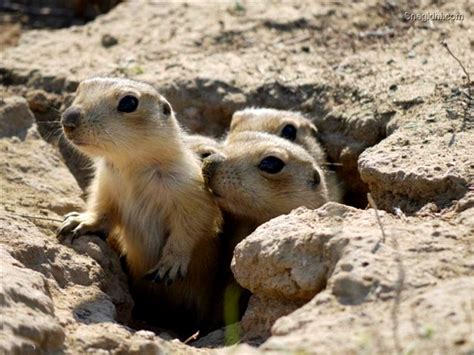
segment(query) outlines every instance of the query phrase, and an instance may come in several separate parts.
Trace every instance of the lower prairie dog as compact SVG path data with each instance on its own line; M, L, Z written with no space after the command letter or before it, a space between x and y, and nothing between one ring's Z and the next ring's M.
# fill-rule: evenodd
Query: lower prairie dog
M308 119L298 112L281 110L266 108L248 108L240 111L236 111L233 115L226 143L232 142L234 136L246 131L258 131L273 134L295 143L305 148L318 164L321 168L325 176L328 186L329 199L332 201L340 202L342 197L342 193L337 179L334 173L327 169L327 160L325 152L318 140L318 131L315 125Z
M192 134L190 135L185 135L184 140L185 144L195 153L196 153L201 160L204 159L212 154L219 153L221 149L221 143L215 139L210 137L197 134Z
M328 202L328 191L323 171L316 161L301 147L282 138L266 133L249 131L233 135L232 140L222 148L222 154L211 155L203 161L203 173L207 184L214 194L219 205L226 214L226 224L228 223L227 216L231 216L231 223L237 227L236 236L232 237L235 244L251 232L259 225L277 216L288 213L299 206L305 206L309 208L317 208Z
M142 280L145 276L155 282L158 296L157 303L163 312L191 308L197 318L203 317L211 305L213 277L216 273L218 253L218 236L222 221L221 213L209 190L205 187L199 159L184 143L182 137L183 133L168 102L151 85L126 79L104 78L93 78L80 83L73 104L64 111L61 122L65 136L79 150L96 160L97 172L91 185L85 213L69 213L58 231L60 237L71 233L75 236L98 231L114 234L125 257L132 280Z

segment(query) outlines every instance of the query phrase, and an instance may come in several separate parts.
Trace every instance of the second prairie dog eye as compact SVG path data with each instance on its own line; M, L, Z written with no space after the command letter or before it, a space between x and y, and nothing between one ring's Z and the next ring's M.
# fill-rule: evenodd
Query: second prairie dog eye
M120 112L129 113L133 112L137 109L139 101L135 96L131 95L125 95L119 102L117 109Z
M165 114L167 116L171 114L171 106L166 102L164 102L163 105L163 114Z
M318 186L319 185L321 181L321 177L318 171L316 170L314 170L313 173L313 182L314 186Z
M291 141L293 141L296 139L297 131L296 127L294 125L290 124L289 124L285 126L284 127L281 132L281 137Z
M272 174L276 174L278 173L284 168L285 164L282 160L278 158L273 156L270 156L263 159L258 166L259 169L267 173Z

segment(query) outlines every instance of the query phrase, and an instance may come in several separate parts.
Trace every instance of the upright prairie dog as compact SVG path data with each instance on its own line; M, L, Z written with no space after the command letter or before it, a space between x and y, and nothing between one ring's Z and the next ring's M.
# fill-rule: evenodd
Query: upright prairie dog
M91 232L104 231L118 237L119 244L126 259L132 280L140 280L146 276L157 282L164 310L171 304L177 308L190 306L200 317L208 310L218 254L218 235L222 221L221 213L211 194L205 186L198 157L184 143L182 137L183 133L168 102L150 85L125 79L103 78L94 78L80 82L73 104L63 113L61 121L66 138L82 152L96 159L97 171L91 186L85 213L69 213L60 228L59 237L71 233L76 236Z
M221 143L215 139L210 137L197 134L193 134L191 135L185 135L184 140L185 144L195 153L196 153L201 160L204 159L212 154L219 153L221 149Z
M227 138L226 143L231 143L235 135L245 131L256 131L269 133L293 142L305 148L315 160L321 168L325 176L330 200L340 202L342 195L338 182L333 172L326 168L327 162L326 155L317 138L318 132L314 124L300 113L291 111L287 111L267 108L248 108L234 113L231 121L230 130Z
M223 147L222 155L218 154L212 155L204 160L203 167L203 173L207 184L214 194L219 205L225 213L231 217L232 224L239 229L237 237L232 237L236 243L259 225L277 216L288 213L299 206L305 206L309 208L317 208L328 202L328 193L325 178L322 170L316 161L301 147L282 138L267 133L247 131L232 135L232 139Z

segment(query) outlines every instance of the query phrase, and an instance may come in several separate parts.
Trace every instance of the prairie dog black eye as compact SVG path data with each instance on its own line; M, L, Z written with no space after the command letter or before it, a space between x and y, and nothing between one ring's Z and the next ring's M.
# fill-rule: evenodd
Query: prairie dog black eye
M259 163L258 168L262 171L266 172L270 174L276 174L282 170L284 168L285 164L282 160L278 158L273 156L270 156L265 158Z
M281 132L281 137L291 141L293 141L296 139L297 131L296 127L294 125L290 124L289 124L285 126L284 127Z
M202 160L208 157L213 153L209 151L206 152L202 152L200 155L200 157Z
M171 114L171 106L166 102L164 102L163 105L163 114L167 116Z
M129 95L125 95L119 102L117 109L120 112L129 113L133 112L137 109L139 101L135 96Z
M312 185L314 189L321 183L321 177L318 171L316 170L313 171L313 176Z

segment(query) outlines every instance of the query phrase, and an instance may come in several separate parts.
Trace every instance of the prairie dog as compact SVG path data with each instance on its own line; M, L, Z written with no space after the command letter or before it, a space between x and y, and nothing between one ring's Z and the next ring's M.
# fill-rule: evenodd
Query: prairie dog
M326 168L327 160L324 150L318 141L318 131L315 125L308 119L304 117L301 113L267 108L249 108L235 112L233 115L226 143L231 143L235 135L245 131L258 131L273 134L295 143L305 148L315 160L322 170L325 176L330 200L340 202L342 197L342 193L337 179L334 173Z
M192 307L201 317L209 304L210 283L215 273L217 254L217 237L222 221L221 213L211 194L205 186L198 157L183 142L183 133L168 102L150 85L125 79L105 78L94 78L80 82L73 104L63 113L61 121L66 138L82 152L96 159L97 165L96 175L90 188L86 212L68 214L59 230L59 237L71 233L76 236L91 232L103 231L115 234L127 262L131 278L139 281L146 275L159 284L162 298L174 304L178 308L184 305ZM164 287L160 280L169 286Z
M196 153L201 160L204 159L212 154L219 153L221 149L221 143L215 139L210 137L197 134L193 134L191 135L185 135L184 140L185 144L195 153Z
M310 208L317 208L328 202L328 194L325 178L322 170L315 160L303 148L284 139L267 133L257 132L243 132L232 135L232 140L223 147L222 155L216 154L205 159L203 165L203 173L207 184L214 194L219 206L228 214L238 220L242 236L261 224L277 216L288 213L295 208L302 206Z

